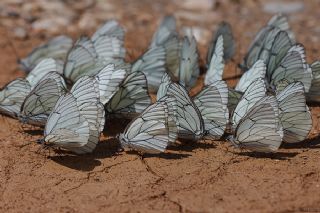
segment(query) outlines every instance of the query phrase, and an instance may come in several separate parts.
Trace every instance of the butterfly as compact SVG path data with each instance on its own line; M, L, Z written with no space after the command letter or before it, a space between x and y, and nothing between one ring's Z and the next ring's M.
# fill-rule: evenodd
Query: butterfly
M44 138L38 142L46 146L56 148L60 148L79 154L89 153L93 151L98 143L100 134L104 128L105 116L104 106L100 102L97 82L93 77L85 76L77 81L69 92L59 98L53 110L50 114L47 121L44 132Z
M146 108L141 114L141 115L134 119L118 137L123 148L127 148L135 150L140 152L147 153L155 153L164 152L167 147L170 143L174 143L177 137L177 128L176 123L174 117L176 110L175 102L172 97L165 97L164 99L160 100Z
M108 112L108 116L122 117L131 119L135 117L139 114L151 104L151 99L148 92L147 87L148 89L147 82L145 75L141 72L136 72L128 74L124 80L120 85L119 90L115 93L106 106L106 111Z
M211 61L213 55L215 51L217 42L219 37L222 36L223 40L223 48L224 46L223 53L223 57L225 61L229 60L234 56L235 52L236 46L234 38L232 31L232 29L230 24L224 21L218 25L218 29L217 30L213 35L212 40L210 43L207 55L207 64L209 65Z
M64 61L65 60L68 53L68 52L72 46L73 40L69 37L64 35L60 35L53 38L46 43L40 45L34 49L24 58L17 62L21 65L20 66L24 71L29 72L41 61L46 58L52 58L56 60L60 65L63 65Z
M41 78L47 74L52 71L62 73L61 68L56 60L49 58L47 58L40 61L28 74L25 78L19 78L14 80L10 82L6 85L0 90L0 112L7 115L15 118L19 116L21 106L27 96L30 92L37 84Z
M229 122L229 111L227 107L228 103L228 87L224 81L217 81L205 87L193 98L194 102L201 114L202 118L204 122L204 130L205 128L204 138L217 139L221 138L225 131L226 127Z
M289 83L283 90L277 92L276 97L279 107L280 112L279 116L283 129L284 134L283 141L287 143L294 143L302 141L306 139L312 127L312 118L311 113L306 103L304 88L303 84L300 82Z

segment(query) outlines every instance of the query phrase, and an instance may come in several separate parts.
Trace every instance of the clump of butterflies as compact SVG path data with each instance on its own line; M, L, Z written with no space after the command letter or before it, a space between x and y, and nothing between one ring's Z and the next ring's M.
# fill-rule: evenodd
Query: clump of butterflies
M282 143L296 143L306 139L312 127L312 117L306 101L320 102L320 60L310 65L306 62L305 50L302 44L296 43L286 17L279 14L271 18L267 25L260 30L251 44L242 64L238 65L244 72L235 88L229 88L222 77L225 63L232 59L236 47L230 24L222 22L214 34L208 50L207 61L207 69L202 90L193 97L189 97L189 90L195 85L199 75L199 57L196 40L190 32L181 37L176 29L176 22L173 16L168 16L163 19L153 37L148 49L133 63L125 62L124 30L115 20L108 21L90 37L81 37L74 43L68 36L59 36L36 48L25 58L19 61L21 68L28 73L26 77L14 80L3 87L0 93L0 112L18 119L23 123L44 127L44 137L37 142L43 145L70 151L77 154L90 153L95 149L105 125L105 120L112 117L132 120L118 138L122 147L145 153L155 153L164 152L167 147L179 144L178 139L196 141L204 139L225 139L235 146L244 149L260 152L272 152L277 150ZM149 92L157 93L156 100L153 104Z

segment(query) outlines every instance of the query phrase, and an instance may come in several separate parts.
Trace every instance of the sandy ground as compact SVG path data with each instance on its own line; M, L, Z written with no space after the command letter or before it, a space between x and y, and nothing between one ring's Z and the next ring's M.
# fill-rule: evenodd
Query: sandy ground
M314 124L308 140L295 145L283 145L277 153L264 155L236 150L223 141L203 141L193 144L188 144L172 149L161 155L147 156L142 160L136 153L117 153L118 141L110 134L120 132L121 126L112 120L108 123L100 144L92 154L83 156L62 155L40 151L38 145L33 142L42 136L42 131L29 126L23 126L16 120L0 115L0 212L185 212L320 212L320 169L319 165L320 153L318 115L320 108L316 106L311 106ZM195 20L188 20L177 2L169 4L165 1L120 1L114 4L119 14L119 20L127 30L126 44L129 60L135 58L146 48L159 19L163 14L175 12L180 25L195 25L204 29L210 33L222 19L230 22L233 27L238 47L234 62L230 62L226 67L226 77L235 75L241 72L235 67L245 52L250 41L259 28L272 16L262 11L262 2L250 1L226 1L216 4L214 9L206 12L191 11L197 15ZM31 48L51 35L32 31L28 39L23 40L14 38L9 30L2 27L0 31L0 86L18 76L23 76L23 72L17 70L16 58L9 40L13 43L19 56L24 56ZM298 41L305 45L309 63L318 58L320 47L319 43L320 29L318 25L320 4L315 1L305 1L304 10L290 15L289 19ZM199 43L202 61L205 59L207 39ZM77 37L81 33L65 29L66 33ZM228 84L232 85L236 82L232 80Z

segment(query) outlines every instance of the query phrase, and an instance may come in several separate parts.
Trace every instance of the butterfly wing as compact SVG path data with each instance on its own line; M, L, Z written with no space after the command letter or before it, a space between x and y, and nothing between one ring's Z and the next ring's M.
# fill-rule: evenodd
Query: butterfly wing
M282 139L283 132L281 127L279 127L277 114L275 112L275 106L277 106L277 102L274 96L270 96L263 98L251 107L251 108L240 121L235 131L235 135L233 143L238 147L254 151L261 152L271 152L276 151L280 147Z
M312 102L320 102L320 61L315 61L315 62L311 64L312 75L313 77L311 82L311 86L308 93L306 93L306 95L307 101Z
M96 75L95 76L96 81L97 79L99 90L100 98L100 102L104 105L108 103L109 101L113 96L119 89L120 85L123 81L126 75L126 71L124 69L120 69L116 68L114 64L110 64L105 67Z
M266 88L265 84L264 79L256 79L253 83L252 82L242 96L240 100L233 113L232 120L232 124L234 129L239 123L239 122L250 109L253 105L266 95Z
M117 116L129 118L132 118L139 114L146 108L151 104L151 99L148 93L147 86L147 80L145 76L142 72L138 72L129 73L122 83L119 89L114 95L108 103L106 107L108 114L112 114L117 117Z
M19 115L21 106L22 105L24 100L27 96L31 90L31 88L30 83L26 80L21 78L17 78L9 83L0 90L0 111L1 113L12 117L16 117Z
M240 79L235 88L236 91L243 92L247 89L249 85L257 79L264 79L266 74L266 67L265 63L261 60L258 60L249 70L242 75Z
M153 104L148 107L144 110L140 116L135 119L128 125L123 134L120 134L119 138L122 146L125 148L130 148L139 151L149 153L155 153L164 152L166 148L171 140L169 135L171 135L168 122L169 116L168 111L169 113L168 105L164 101L160 101Z
M224 36L220 35L217 40L216 43L214 53L212 54L212 58L211 58L208 70L205 76L205 82L204 80L205 85L210 85L212 82L217 81L221 81L222 79L224 67L224 62L223 53L224 55L223 37Z
M27 57L20 60L19 62L21 66L22 69L27 72L31 71L39 62L46 58L52 58L56 60L59 65L63 64L69 51L72 46L72 40L70 37L63 35L52 38L47 44L43 44L35 48L31 53L27 55Z
M25 99L21 107L19 118L23 123L27 123L39 126L44 126L46 122L49 115L53 109L57 101L66 91L66 86L64 81L62 77L59 73L55 72L50 72L39 81L31 91Z
M280 120L283 126L284 134L283 141L289 143L294 143L302 141L306 139L312 127L312 119L310 111L306 103L303 84L300 82L296 82L290 84L280 92L278 93L276 97L279 104L280 114Z
M206 133L205 137L216 139L219 139L224 133L226 126L229 121L229 112L227 107L228 101L228 89L226 83L222 81L218 81L213 84L204 88L193 100L195 104L198 108L202 116L204 123L204 128Z

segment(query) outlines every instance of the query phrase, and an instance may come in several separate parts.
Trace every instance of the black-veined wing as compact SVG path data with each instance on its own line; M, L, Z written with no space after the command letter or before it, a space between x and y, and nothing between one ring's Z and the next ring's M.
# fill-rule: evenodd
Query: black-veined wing
M257 79L264 79L266 74L266 67L265 63L261 60L258 60L249 70L242 75L240 79L235 88L236 91L243 92L247 89L249 85Z
M204 123L200 111L191 99L188 94L188 93L184 87L176 83L172 83L168 86L166 95L171 96L175 98L177 103L177 111L176 118L178 129L178 136L179 138L195 140L195 141L199 139L203 136L204 132Z
M106 66L99 72L99 73L95 75L95 77L98 83L100 98L100 102L104 105L108 103L109 101L113 96L119 89L120 85L123 81L124 80L126 75L126 71L124 69L120 69L116 68L114 64L110 64Z
M212 57L210 61L209 67L205 76L205 82L204 80L205 85L209 85L213 82L217 81L221 81L222 79L224 67L224 60L223 56L224 52L224 48L223 44L224 44L223 36L221 34L217 39L215 46L214 52L212 53Z
M295 82L290 84L277 94L276 97L279 105L280 113L279 117L283 127L284 134L283 141L289 143L294 143L302 141L306 139L312 127L312 117L309 109L306 103L303 83L299 82Z
M166 51L164 47L162 46L157 46L147 50L144 54L133 63L131 68L131 72L135 72L139 71L143 72L147 79L148 83L148 87L150 91L157 91L158 88L160 83L159 80L163 75L166 71Z
M284 58L281 61L279 65L273 72L271 76L270 86L274 88L275 87L277 87L278 83L282 81L284 79L290 83L298 81L302 82L304 86L306 92L308 92L311 85L312 76L312 72L308 64L306 63L304 47L302 45L298 44L291 47Z
M40 61L46 58L52 58L56 60L59 64L63 64L70 49L72 47L72 43L73 43L71 38L67 36L62 35L53 38L46 43L38 46L29 53L27 57L20 60L19 62L21 66L22 69L27 72L31 71Z
M197 42L193 36L190 38L186 36L183 38L182 45L180 55L179 77L179 83L188 89L190 89L194 86L196 82L200 72L198 63L199 57L197 46Z
M204 125L205 133L204 137L216 139L221 137L224 133L227 125L229 121L229 112L227 107L228 103L228 87L224 81L217 81L210 85L211 86L204 87L200 93L195 96L193 100L195 104L198 108L204 121Z
M177 130L175 122L172 117L176 112L176 108L171 104L175 101L171 101L169 96L166 100L159 101L151 105L144 110L141 115L134 119L127 127L124 132L119 137L122 147L127 148L133 149L141 152L148 153L155 153L164 152L166 148L169 144L174 142L177 137ZM172 102L168 105L167 101Z
M26 80L22 78L18 78L5 85L0 91L0 111L1 113L12 117L16 117L19 115L21 106L24 100L31 90L31 88L30 83Z
M255 81L251 83L247 89L245 91L235 109L233 112L232 119L232 123L234 129L239 123L239 122L244 116L251 108L253 105L266 95L266 87L264 79L256 79Z
M50 72L39 81L31 91L25 99L21 107L19 118L21 122L39 126L43 126L45 125L49 115L53 109L57 101L62 95L66 93L66 86L64 80L60 74L56 72Z
M236 46L234 38L232 31L231 25L228 23L223 21L218 25L218 29L217 30L213 35L213 37L211 43L210 43L207 55L207 64L209 65L213 55L216 48L216 44L219 37L222 36L223 38L223 57L225 61L229 60L230 59L234 56L235 52Z
M262 152L272 152L276 151L280 147L283 135L283 131L281 126L279 126L279 121L277 109L277 102L274 96L268 96L263 98L252 106L240 120L235 130L234 136L230 138L232 143L237 147L253 151Z
M127 75L126 79L122 83L119 89L114 95L108 103L106 107L108 114L112 114L117 117L118 116L128 118L132 118L136 116L142 112L146 108L151 104L151 99L148 93L147 80L145 76L142 72L137 71Z
M308 102L320 102L320 61L315 61L315 62L311 64L312 76L311 86L308 93L306 93L306 97Z
M53 59L51 58L48 58L41 60L29 73L26 78L26 79L30 84L32 88L45 76L49 73L52 72L56 72L62 74L63 70L63 67Z
M81 37L80 39L76 41L76 42L70 51L67 57L67 59L64 68L64 76L69 80L72 82L76 82L79 78L85 75L91 75L95 74L104 67L104 63L99 60L93 43L89 38L85 37Z

